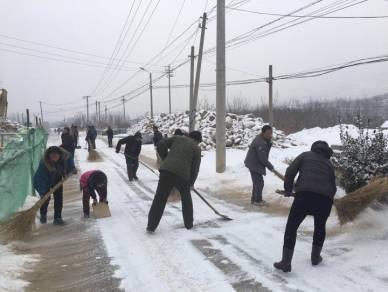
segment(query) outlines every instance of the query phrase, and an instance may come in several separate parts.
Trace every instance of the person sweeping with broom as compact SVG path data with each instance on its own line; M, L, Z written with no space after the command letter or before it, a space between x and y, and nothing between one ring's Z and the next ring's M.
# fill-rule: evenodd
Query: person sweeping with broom
M159 144L157 150L162 160L160 168L160 175L157 189L148 217L147 232L154 232L158 226L164 211L170 191L175 187L179 191L181 195L184 224L187 230L193 228L193 209L192 200L189 188L193 187L198 175L201 162L201 151L198 145L202 140L202 134L198 131L194 131L189 134L189 137L181 136L175 136L167 139L163 139Z
M295 187L295 198L289 214L284 237L283 254L281 261L274 263L274 267L285 272L290 272L298 228L308 214L314 216L314 227L313 242L311 256L311 262L314 267L322 261L321 252L324 242L326 234L326 221L330 215L333 203L333 199L337 191L334 168L329 158L333 155L333 151L325 141L315 141L311 147L311 151L305 152L298 156L287 169L285 176L284 186L286 196L292 196L294 185L294 179L299 172L299 175Z
M121 147L124 143L126 145L125 148L124 153L126 161L127 169L127 173L129 181L132 182L133 180L138 181L137 172L139 165L139 156L141 152L142 146L142 137L141 132L137 131L134 136L130 135L129 136L119 140L116 147L116 153L120 153Z
M41 197L43 197L53 187L65 177L73 173L77 173L71 154L62 148L55 146L51 146L46 150L37 170L34 176L33 183L35 188ZM62 219L63 197L63 186L60 186L54 193L54 218L53 225L65 225L65 221ZM50 196L47 201L40 207L40 222L43 224L47 223L47 211L50 200Z

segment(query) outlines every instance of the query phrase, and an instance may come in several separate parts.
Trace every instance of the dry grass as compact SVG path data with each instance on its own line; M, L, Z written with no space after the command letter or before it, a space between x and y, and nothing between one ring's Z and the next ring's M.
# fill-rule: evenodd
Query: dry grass
M90 162L97 162L102 161L102 157L100 155L96 150L93 149L89 151L87 159Z
M36 214L41 207L50 196L54 192L66 181L68 177L66 177L58 183L47 193L29 209L18 212L6 221L0 224L0 232L3 238L7 241L15 240L24 238L28 236L31 232L35 223Z
M379 200L388 193L388 177L379 177L370 181L369 184L353 192L348 194L342 198L334 200L334 204L337 210L337 214L341 225L345 224L348 222L352 221L364 210L372 203L377 200Z

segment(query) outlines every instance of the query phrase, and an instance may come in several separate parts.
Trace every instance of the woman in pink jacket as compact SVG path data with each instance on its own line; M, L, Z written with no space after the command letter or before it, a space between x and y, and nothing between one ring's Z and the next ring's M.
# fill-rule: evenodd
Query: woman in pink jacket
M103 171L97 170L92 170L86 172L81 175L80 180L80 187L83 192L83 210L85 218L89 218L90 214L90 196L93 200L93 205L97 205L97 200L96 191L99 197L99 202L104 202L108 205L107 196L107 177Z

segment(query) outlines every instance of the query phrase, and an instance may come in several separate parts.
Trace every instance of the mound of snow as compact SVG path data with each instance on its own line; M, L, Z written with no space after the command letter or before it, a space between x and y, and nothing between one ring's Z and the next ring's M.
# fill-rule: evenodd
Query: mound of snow
M251 114L243 115L239 115L228 113L225 120L226 124L226 147L246 148L256 135L260 133L261 129L265 124L261 118L255 117ZM177 112L179 113L167 114L161 114L154 119L153 121L148 118L144 118L130 128L130 132L140 131L143 133L152 133L152 127L154 124L158 126L162 134L173 135L174 131L178 128L188 133L189 129L189 117L188 112ZM200 145L203 150L210 150L216 147L216 113L213 111L203 111L196 112L196 128L202 132L203 138L203 143ZM275 129L273 142L275 147L284 148L290 147L293 143L283 132Z
M335 125L337 126L326 128L322 128L318 127L307 129L303 129L303 130L288 136L291 139L303 144L310 145L314 142L318 140L322 140L326 141L330 145L341 145L340 133L341 129L341 125ZM359 131L357 127L353 125L342 125L343 129L347 131L352 136L357 136Z

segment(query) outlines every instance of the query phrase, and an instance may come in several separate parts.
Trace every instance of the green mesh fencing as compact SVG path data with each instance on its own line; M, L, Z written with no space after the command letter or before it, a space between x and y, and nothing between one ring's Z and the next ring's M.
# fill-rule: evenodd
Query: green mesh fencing
M32 183L32 177L39 165L40 160L45 150L48 136L46 131L41 128L25 128L16 133L12 137L8 136L8 141L4 148L0 153L0 221L6 218L22 207L28 195L34 194Z

